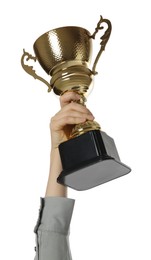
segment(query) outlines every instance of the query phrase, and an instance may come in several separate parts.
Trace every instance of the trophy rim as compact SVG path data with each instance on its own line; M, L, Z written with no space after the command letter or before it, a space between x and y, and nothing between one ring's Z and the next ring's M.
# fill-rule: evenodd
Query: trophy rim
M91 34L86 28L78 26L61 26L63 27L58 27L45 32L46 33L44 33L38 37L35 41L33 45L35 45L37 41L43 37L45 35L51 32L56 31L61 29L76 28L84 30L87 32L89 37L91 36Z

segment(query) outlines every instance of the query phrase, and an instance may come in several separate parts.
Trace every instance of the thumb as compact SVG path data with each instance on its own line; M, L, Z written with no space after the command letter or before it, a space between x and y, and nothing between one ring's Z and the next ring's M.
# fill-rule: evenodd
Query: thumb
M81 96L77 93L73 91L69 91L65 93L60 97L60 102L61 108L65 106L71 102L72 101L76 101L80 100Z

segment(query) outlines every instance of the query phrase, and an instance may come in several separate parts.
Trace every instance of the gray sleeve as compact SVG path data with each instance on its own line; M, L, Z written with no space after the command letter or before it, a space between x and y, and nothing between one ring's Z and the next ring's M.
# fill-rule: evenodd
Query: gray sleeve
M41 199L41 203L39 211L39 215L36 226L35 225L34 231L36 234L36 254L34 260L72 260L69 241L70 229L70 224L74 207L75 200L70 198L62 197L46 197Z

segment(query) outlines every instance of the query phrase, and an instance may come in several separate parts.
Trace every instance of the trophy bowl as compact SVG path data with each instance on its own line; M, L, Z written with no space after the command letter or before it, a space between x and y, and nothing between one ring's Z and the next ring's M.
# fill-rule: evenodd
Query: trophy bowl
M51 74L51 70L57 65L68 61L80 61L85 63L90 62L91 55L92 41L90 38L91 35L88 30L84 29L84 28L72 26L67 26L69 27L63 27L54 29L47 32L40 36L35 42L33 47L37 58L39 62L45 71L49 74Z
M33 47L37 58L39 62L42 67L51 77L50 84L55 94L60 95L67 91L76 91L84 93L87 92L92 81L92 73L89 67L92 51L92 41L90 33L85 29L80 27L69 26L67 27L63 27L51 30L39 37L35 42Z

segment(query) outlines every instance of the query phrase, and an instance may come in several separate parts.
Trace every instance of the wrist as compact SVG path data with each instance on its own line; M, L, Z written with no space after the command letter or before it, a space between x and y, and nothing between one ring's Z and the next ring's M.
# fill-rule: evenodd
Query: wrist
M64 186L58 183L57 182L57 178L61 172L62 170L62 165L60 157L59 150L58 148L51 148L50 159L50 168L48 181L47 185L46 192L45 196L54 196L67 197L67 187Z
M60 156L59 149L57 148L51 148L50 157L50 170L51 172L55 172L59 174L62 170L62 165Z

